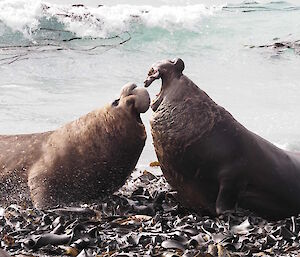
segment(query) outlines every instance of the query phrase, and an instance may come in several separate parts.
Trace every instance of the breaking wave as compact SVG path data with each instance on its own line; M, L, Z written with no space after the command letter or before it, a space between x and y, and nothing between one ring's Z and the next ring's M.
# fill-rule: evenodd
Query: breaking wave
M0 43L9 43L3 41L24 40L38 40L44 37L59 37L62 39L69 39L75 36L80 37L90 37L101 38L114 36L131 30L134 26L159 27L171 31L181 29L196 31L201 24L202 18L213 14L221 10L223 6L217 6L207 7L202 4L182 6L163 6L159 7L145 6L120 5L110 6L99 6L96 8L87 7L80 4L71 6L50 4L44 2L33 0L5 0L0 3Z
M123 44L129 41L132 35L141 42L148 41L162 40L162 36L167 35L166 42L174 36L183 40L189 40L194 36L205 34L207 30L213 31L216 24L210 20L225 15L252 15L247 13L266 11L298 11L298 7L282 1L278 2L260 3L253 1L246 1L240 4L232 4L213 6L207 6L203 4L193 4L181 6L171 6L167 5L156 7L148 5L141 6L135 5L122 5L89 7L81 4L69 5L50 4L39 0L1 0L0 5L0 64L10 64L16 61L26 59L33 54L37 54L34 58L40 58L44 52L52 52L60 50L72 50L92 54L102 52Z

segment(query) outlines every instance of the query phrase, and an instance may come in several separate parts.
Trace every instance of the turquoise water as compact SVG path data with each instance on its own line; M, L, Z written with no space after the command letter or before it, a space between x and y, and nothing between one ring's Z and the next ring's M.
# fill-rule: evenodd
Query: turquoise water
M104 6L98 8L96 1L90 0L87 6L71 7L72 1L52 1L48 3L36 1L10 0L1 0L0 8L0 134L26 133L51 130L111 101L117 96L122 85L128 82L134 82L141 86L152 63L165 58L181 57L186 63L185 74L204 90L217 102L233 114L235 118L248 128L269 140L287 149L300 150L300 55L292 48L285 48L279 51L271 47L265 48L251 47L285 41L293 42L300 39L300 8L296 2L260 2L216 1L214 6L208 0L200 4L195 1L158 1L151 5L147 2L127 1L104 1ZM148 138L146 146L138 165L146 165L155 159L149 126L149 120L153 111L149 110L142 118L147 128ZM159 92L160 82L156 81L149 89L152 98Z

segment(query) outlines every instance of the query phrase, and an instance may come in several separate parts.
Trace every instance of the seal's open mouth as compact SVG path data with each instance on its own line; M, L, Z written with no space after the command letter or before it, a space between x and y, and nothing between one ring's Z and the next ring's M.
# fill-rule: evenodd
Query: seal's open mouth
M144 82L145 87L149 87L154 80L161 78L161 74L158 68L154 67L153 67L149 70L147 79ZM162 87L161 85L160 91L156 96L156 98L152 101L151 106L152 110L155 111L156 111L162 100L161 93L162 95Z
M167 59L154 63L148 73L148 75L145 81L144 80L144 85L145 87L149 87L151 83L155 80L160 78L162 79L162 83L160 91L156 96L154 100L151 105L152 111L156 111L164 99L166 99L167 93L167 89L172 82L173 79L178 79L183 75L182 72L184 69L184 63L181 58L176 58L171 60Z
M147 78L144 82L145 87L151 86L149 85L155 80L160 78L161 76L159 69L155 67L152 67L148 73L148 77Z
M136 119L138 123L143 125L142 118L141 120L140 114L137 114L136 117Z
M156 98L154 99L153 100L151 104L151 107L153 111L156 111L163 99L162 98L162 86L161 84L160 90L158 94L156 94Z

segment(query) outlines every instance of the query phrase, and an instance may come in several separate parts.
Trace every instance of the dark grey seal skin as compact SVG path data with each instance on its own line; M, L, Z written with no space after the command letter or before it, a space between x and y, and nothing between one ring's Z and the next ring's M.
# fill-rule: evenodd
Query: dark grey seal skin
M74 203L84 202L89 203L98 198L112 193L123 185L136 164L145 144L146 134L144 126L139 114L146 112L150 104L150 98L146 89L138 87L134 84L126 84L121 91L120 97L111 104L91 112L75 121L69 123L54 131L42 133L23 135L0 136L0 183L1 205L6 205L12 203L32 202L36 208L47 208L59 205L70 205Z
M300 155L280 149L266 140L248 130L233 118L231 114L222 107L218 105L202 90L197 87L187 76L183 75L184 63L181 59L164 60L153 65L145 82L146 88L155 80L161 78L162 83L160 92L151 106L154 112L153 117L150 123L156 153L163 173L170 185L178 191L178 196L188 206L198 211L218 215L239 207L251 210L262 216L271 219L277 219L300 213Z

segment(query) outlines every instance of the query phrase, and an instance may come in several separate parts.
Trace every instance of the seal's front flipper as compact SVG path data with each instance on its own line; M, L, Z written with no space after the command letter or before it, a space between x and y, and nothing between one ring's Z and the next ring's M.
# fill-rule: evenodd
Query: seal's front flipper
M222 181L220 184L219 190L216 202L216 211L217 215L223 214L228 211L233 211L235 207L236 203L237 195L237 190L235 190L235 186L233 181Z

